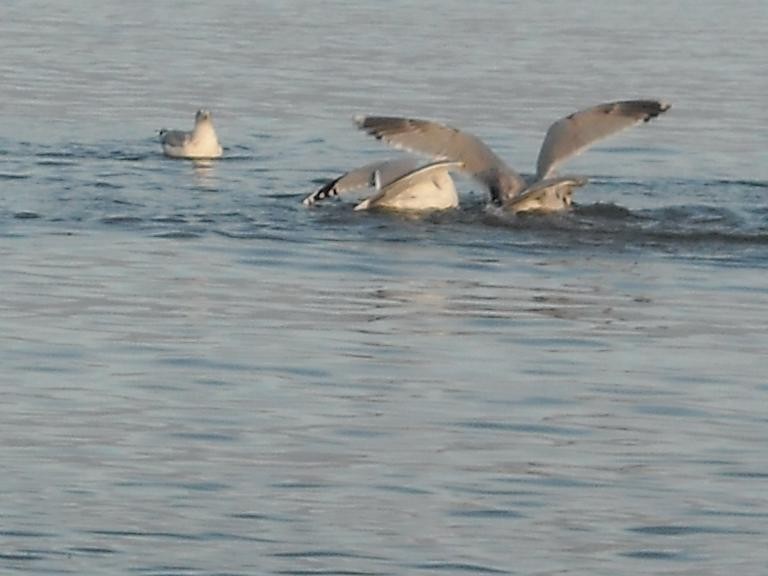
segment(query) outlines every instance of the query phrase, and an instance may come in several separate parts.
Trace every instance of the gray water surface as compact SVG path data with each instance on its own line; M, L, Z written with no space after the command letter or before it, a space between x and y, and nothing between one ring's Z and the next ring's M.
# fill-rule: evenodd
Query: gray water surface
M583 3L412 2L40 2L6 2L0 16L0 306L0 571L4 574L289 575L502 574L762 574L768 565L768 380L768 189L765 40L768 12L763 2ZM596 147L568 165L568 172L591 176L571 214L514 219L485 209L485 192L470 180L458 179L463 207L456 212L415 217L351 212L352 198L306 210L300 198L342 171L394 153L354 130L355 113L404 114L438 119L474 132L522 172L530 171L548 123L579 108L612 98L662 97L674 104L669 114ZM211 108L226 155L210 165L164 159L154 133L160 127L189 129L199 107Z

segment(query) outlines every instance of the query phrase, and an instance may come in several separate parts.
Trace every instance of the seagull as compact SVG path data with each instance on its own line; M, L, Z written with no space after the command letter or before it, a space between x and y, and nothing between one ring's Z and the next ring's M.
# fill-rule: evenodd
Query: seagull
M308 207L328 197L337 196L350 191L367 187L375 187L376 193L355 206L353 210L366 210L376 208L415 211L451 209L458 206L459 200L449 170L463 168L463 161L440 160L423 165L414 156L374 162L348 172L328 183L305 198L302 203Z
M625 129L653 119L669 109L671 104L660 100L628 100L600 104L573 113L553 123L547 131L537 161L536 173L530 183L513 170L476 136L437 122L409 118L380 116L357 116L354 120L360 129L396 148L429 155L436 159L462 162L464 171L485 185L491 193L491 202L513 213L528 212L554 212L568 209L572 205L571 197L573 189L585 185L587 180L581 177L559 177L554 173L556 168L572 157L578 155L595 143Z
M207 159L221 157L222 149L213 126L211 112L202 109L197 111L195 118L195 125L193 131L167 130L162 128L159 132L159 136L163 149L164 154L169 157L176 158Z

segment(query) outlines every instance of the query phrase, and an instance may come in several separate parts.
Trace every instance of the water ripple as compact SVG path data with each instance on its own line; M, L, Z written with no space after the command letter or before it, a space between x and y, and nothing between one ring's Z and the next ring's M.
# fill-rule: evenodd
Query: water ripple
M630 528L628 530L635 533L647 535L660 536L688 536L702 534L726 534L731 535L744 534L756 534L756 532L731 529L720 527L685 525L652 525L650 526L642 526Z
M638 550L620 553L625 557L646 560L681 560L685 558L680 552L663 550L651 550L641 549L643 550Z
M568 436L577 436L589 434L589 430L585 430L548 425L534 424L518 424L489 421L470 420L470 421L459 422L452 424L454 425L472 429L481 430L512 432L518 432L536 434L546 434Z
M437 562L431 562L407 566L411 568L418 570L456 573L499 574L512 574L512 572L500 569L482 565L469 563Z

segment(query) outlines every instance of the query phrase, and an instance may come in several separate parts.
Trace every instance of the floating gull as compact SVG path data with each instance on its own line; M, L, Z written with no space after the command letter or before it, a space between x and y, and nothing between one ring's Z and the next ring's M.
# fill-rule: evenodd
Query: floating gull
M351 171L328 183L302 200L305 205L310 206L326 198L361 188L372 187L376 188L376 194L364 200L355 206L354 210L364 210L372 208L381 208L395 210L438 210L458 207L458 197L449 170L462 168L463 162L442 160L419 166L417 158L407 157L390 160L375 162Z
M205 159L221 157L222 153L222 148L219 143L212 121L210 112L206 110L198 110L195 117L195 128L191 131L184 131L160 129L159 135L164 154L169 157L178 158Z
M578 177L554 177L554 170L565 161L589 148L592 144L620 131L656 117L670 108L668 103L656 100L633 100L606 103L576 112L552 124L547 132L538 157L536 174L530 184L505 163L479 139L473 135L432 121L396 117L358 116L355 121L360 129L397 148L430 155L437 159L463 162L463 170L481 182L489 189L493 203L515 213L530 211L549 212L567 209L571 204L572 189L584 185L587 179Z

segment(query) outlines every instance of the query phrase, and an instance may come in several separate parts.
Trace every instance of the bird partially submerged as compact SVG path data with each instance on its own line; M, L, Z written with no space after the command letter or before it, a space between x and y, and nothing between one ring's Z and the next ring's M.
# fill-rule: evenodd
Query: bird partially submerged
M357 116L355 121L359 128L396 148L425 154L439 160L457 161L462 163L462 170L486 186L490 193L492 202L514 213L531 211L550 212L568 209L571 205L572 189L586 184L586 179L578 177L556 177L553 171L567 160L585 150L595 143L625 129L650 120L667 111L671 105L661 100L631 100L606 103L578 111L555 122L548 130L539 153L535 176L528 182L502 160L484 143L474 135L437 122L408 118L380 116Z
M192 131L169 130L163 129L158 132L164 155L174 158L203 159L217 158L221 156L223 151L213 125L211 112L202 109L197 111L195 118L195 125Z
M363 188L373 188L377 192L356 205L354 210L381 209L412 211L441 210L458 207L459 200L449 170L461 169L463 164L457 161L441 160L422 165L413 156L383 161L378 161L348 172L324 185L303 200L304 205L310 206L325 199Z

